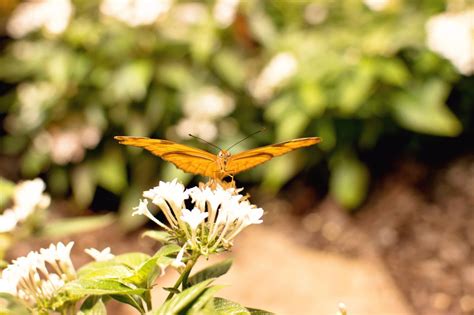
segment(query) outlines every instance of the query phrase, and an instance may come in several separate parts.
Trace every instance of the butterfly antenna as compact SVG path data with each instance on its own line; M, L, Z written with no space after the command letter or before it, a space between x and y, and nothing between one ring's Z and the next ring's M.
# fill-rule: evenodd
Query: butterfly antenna
M197 136L190 134L188 134L189 136L201 141L218 149L221 151L222 151L222 149L216 145L201 138Z
M242 139L230 146L227 150L228 151L237 145L251 137L254 136L254 135L266 130L266 129L264 126L263 128L257 131L256 131Z

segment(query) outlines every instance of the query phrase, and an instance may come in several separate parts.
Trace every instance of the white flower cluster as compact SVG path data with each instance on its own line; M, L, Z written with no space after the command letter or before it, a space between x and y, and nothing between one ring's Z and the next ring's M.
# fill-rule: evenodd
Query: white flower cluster
M75 122L77 123L69 123L67 127L59 126L52 126L48 131L42 132L34 139L34 144L37 150L43 153L49 154L55 163L63 165L72 162L76 163L82 161L86 153L86 149L94 149L101 139L102 133L99 127L92 124L82 123Z
M230 248L233 240L244 228L250 225L262 223L263 209L259 208L252 204L240 193L242 189L229 188L224 189L218 185L215 190L208 187L195 187L187 189L175 179L171 182L160 182L158 186L144 192L143 196L147 199L141 200L133 215L144 215L167 231L183 245L183 252L185 248L206 255ZM148 199L157 206L163 213L169 224L162 223L148 210ZM190 210L186 208L186 201L192 205Z
M240 0L217 0L215 5L213 9L213 16L216 21L220 27L225 28L231 25L234 21Z
M86 254L87 254L92 257L95 261L105 261L113 259L115 256L115 255L111 253L111 251L110 247L107 247L100 251L94 248L89 248L84 250Z
M255 81L251 83L249 88L252 95L261 102L264 102L271 98L276 90L284 85L290 78L294 76L298 68L298 61L292 53L286 52L281 52L272 58L255 80Z
M35 179L33 180L25 181L18 184L15 188L13 194L13 203L12 207L6 209L0 216L0 233L10 232L15 229L19 223L24 222L30 215L36 211L46 209L50 203L50 197L46 194L43 193L45 189L45 183L40 179Z
M55 35L63 33L69 24L69 22L74 10L70 0L39 0L31 1L31 0L20 3L14 11L8 21L6 27L8 34L14 38L20 38L31 32L44 28L47 32L47 33Z
M54 297L56 292L68 282L72 280L76 279L76 272L69 255L74 243L71 242L66 245L60 242L57 245L51 244L49 248L42 249L38 252L34 251L24 257L20 257L14 261L3 270L0 280L0 292L8 293L16 296L31 306L35 306L40 302L44 303Z
M177 134L182 138L188 138L188 134L192 134L202 138L208 141L212 141L217 137L218 131L215 122L229 114L234 110L235 104L233 98L215 87L209 86L201 89L194 93L192 93L187 96L183 106L183 110L185 117L179 121L176 127Z
M447 59L451 61L461 74L470 75L474 73L474 10L467 10L467 11L456 13L444 13L430 18L426 24L427 40L427 46L432 50L438 53Z
M391 1L389 0L365 0L363 1L368 8L373 11L382 11L388 7Z
M100 10L103 15L112 17L125 23L132 27L144 25L150 25L156 22L158 18L167 13L171 7L173 0L104 0L100 6Z

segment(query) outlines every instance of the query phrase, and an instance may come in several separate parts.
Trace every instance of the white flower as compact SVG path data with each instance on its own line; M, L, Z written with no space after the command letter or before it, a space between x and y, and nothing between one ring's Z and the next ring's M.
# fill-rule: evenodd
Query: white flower
M263 209L261 208L251 208L247 213L245 217L244 218L244 223L245 225L256 224L260 224L264 221L261 219L264 213Z
M16 295L17 293L16 287L17 283L13 281L10 280L12 279L5 278L1 277L3 278L0 278L0 292L5 293L11 294L12 295Z
M447 59L451 61L461 74L469 75L474 73L474 10L470 10L458 13L444 13L430 18L426 24L427 40L427 46L432 50L438 53Z
M94 248L85 249L85 252L90 256L96 261L105 261L113 259L115 257L111 252L111 251L110 247L107 247L100 251Z
M147 198L152 199L152 202L158 206L162 206L164 201L168 202L168 203L174 211L179 211L184 204L184 200L188 199L188 194L185 190L185 186L177 182L177 179L175 179L171 182L164 182L160 181L159 185L150 190L144 192L143 196Z
M13 128L19 129L25 127L31 130L39 126L45 118L45 110L51 102L60 93L57 86L50 82L44 81L37 82L26 82L19 84L16 90L19 103L19 112L13 121L14 125ZM16 45L16 51L23 49L37 50L38 48L25 45Z
M11 208L5 210L0 216L0 233L13 231L18 225L20 223L24 221L36 211L45 209L50 205L50 197L46 194L44 194L45 184L41 179L33 179L35 180L24 181L17 184L13 192L12 200L13 204Z
M132 216L139 215L144 215L157 224L162 227L166 229L168 229L168 227L162 223L162 222L155 218L148 208L148 200L144 199L146 200L140 200L140 202L138 206L133 208L133 210L135 210L132 214ZM145 194L150 191L146 191L143 195L145 196Z
M133 27L152 24L157 21L158 18L166 14L171 7L173 0L104 0L99 8L102 14L115 18Z
M70 258L70 252L74 242L71 242L66 245L59 243L55 245L51 244L47 249L40 249L40 253L33 251L26 256L17 258L3 270L0 280L0 291L12 294L23 300L28 304L33 307L39 303L43 304L56 295L56 292L64 286L66 282L76 279L75 270Z
M177 135L181 138L185 139L189 138L189 133L210 142L216 139L218 133L218 129L215 122L208 120L204 120L193 118L182 118L175 127Z
M181 249L178 254L176 258L172 261L171 266L172 266L177 269L185 267L185 265L182 261L184 254L186 246L186 243Z
M181 218L184 222L188 223L191 229L192 230L196 230L196 229L200 223L201 224L208 217L208 213L204 212L202 212L197 208L193 208L193 210L191 211L187 209L183 209L182 211L183 215L182 214Z
M23 221L25 219L38 207L43 209L49 206L50 202L50 196L43 194L45 187L45 183L41 179L37 178L38 179L20 182L15 188L13 197L13 201L15 205L15 211L17 215L19 221Z
M225 116L231 113L235 107L235 103L233 98L216 87L212 86L208 86L200 89L196 92L189 93L186 98L183 107L183 111L186 116L206 120L214 120Z
M35 148L40 152L46 153L50 154L52 159L55 163L63 165L72 162L79 162L83 160L87 149L93 148L97 145L101 138L101 131L97 126L80 121L82 122L78 122L68 123L66 127L59 126L55 126L49 130L41 133L34 139Z
M200 251L203 255L230 248L233 239L246 227L253 224L260 224L264 210L253 205L240 193L242 189L229 188L224 190L219 184L214 190L207 186L201 187L193 187L182 192L182 187L175 181L168 183L161 182L158 186L143 193L144 197L150 199L161 208L167 219L170 227L165 227L170 234L181 244L188 244L188 248L194 251ZM167 191L170 197L173 193L167 189L175 189L178 196L178 203L182 201L180 209L171 208L166 205L171 201L163 192ZM193 204L192 210L187 210L184 200L190 198L189 202ZM143 209L143 213L148 211ZM156 202L157 198L161 201Z
M216 87L208 86L200 89L196 92L189 93L186 98L183 105L184 118L180 120L176 126L176 133L182 138L188 138L190 133L206 140L207 141L211 141L215 139L218 133L216 122L217 120L230 114L235 109L235 102L233 98Z
M265 101L272 97L275 90L285 84L296 73L298 66L298 62L294 55L288 52L282 52L273 57L256 79L250 86L250 91L253 96L260 101Z
M310 3L305 7L304 12L304 18L306 22L310 24L315 25L323 23L326 19L328 14L328 9L322 5L315 3Z
M343 303L339 303L338 306L338 311L337 315L347 315L347 309L345 304Z
M70 253L73 246L75 242L70 242L66 245L59 241L56 245L50 244L49 248L44 249L44 248L40 249L40 253L43 260L47 262L53 266L58 266L65 276L66 275L70 279L75 278L75 270L73 266L72 262L70 258Z
M387 8L390 3L391 0L364 0L364 2L369 9L373 11L382 11L386 8Z
M16 214L14 210L10 209L6 209L0 216L0 233L13 231L12 230L17 226L18 223L18 219Z
M17 38L23 37L29 33L37 30L43 28L49 33L55 35L63 33L68 25L74 9L70 1L71 0L38 0L34 1L25 1L17 6L7 23L7 31L12 37Z
M240 0L217 0L213 10L213 14L214 18L221 27L225 28L232 24L235 18L236 13L238 6Z

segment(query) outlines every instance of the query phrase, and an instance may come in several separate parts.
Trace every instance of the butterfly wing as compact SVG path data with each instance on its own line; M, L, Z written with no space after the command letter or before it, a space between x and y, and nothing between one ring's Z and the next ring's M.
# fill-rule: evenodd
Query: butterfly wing
M261 164L275 157L283 155L297 149L310 146L318 143L322 140L318 137L309 137L307 138L299 138L284 142L257 148L242 152L231 156L228 161L226 167L226 171L231 174L236 174Z
M198 174L209 177L215 177L218 169L217 162L217 156L203 150L166 140L148 138L144 137L117 136L113 137L122 144L144 148L145 149L167 161L171 162L177 167L184 171L189 173Z

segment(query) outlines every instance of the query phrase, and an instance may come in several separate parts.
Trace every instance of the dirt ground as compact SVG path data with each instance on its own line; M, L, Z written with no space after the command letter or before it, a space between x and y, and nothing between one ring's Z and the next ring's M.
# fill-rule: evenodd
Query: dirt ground
M229 285L221 295L251 306L265 308L283 314L336 314L338 301L346 303L350 314L474 315L474 156L467 156L452 162L443 169L432 170L413 162L405 162L395 171L377 182L366 204L355 213L350 214L341 209L329 198L318 201L313 188L297 182L278 198L257 197L252 200L267 211L263 226L251 227L237 240L233 252L228 255L234 257L236 263L222 282ZM114 253L118 254L133 250L141 250L151 253L158 247L153 242L139 237L139 233L123 235L116 226L109 229L69 238L76 241L74 261L78 266L90 260L81 253L83 248L111 246ZM20 243L9 255L14 257L48 244L49 240ZM114 305L112 314L128 314L127 309ZM159 280L164 284L173 280L176 275L171 272ZM162 294L155 289L154 296L157 301Z

